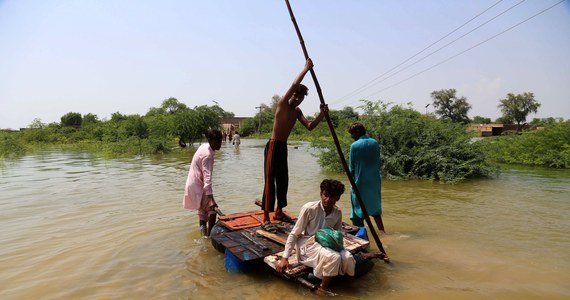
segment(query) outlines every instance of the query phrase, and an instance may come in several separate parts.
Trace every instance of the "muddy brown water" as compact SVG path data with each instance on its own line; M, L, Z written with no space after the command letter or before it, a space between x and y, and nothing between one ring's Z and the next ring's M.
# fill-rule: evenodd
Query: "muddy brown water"
M213 248L209 240L200 237L196 213L181 208L181 199L191 154L125 159L104 159L88 153L47 151L28 155L17 160L0 162L0 299L304 299L316 297L299 285L280 279L264 269L243 273L225 272L224 255ZM349 286L341 283L333 287L341 299L570 299L570 171L507 166L497 179L471 181L454 185L425 181L383 181L382 197L387 235L381 235L382 242L392 259L391 265L377 262L373 270ZM228 143L216 155L214 178L215 196L224 214L256 209L253 203L262 193L264 140L243 139L239 151ZM296 214L303 203L319 199L319 182L325 178L335 178L349 184L344 175L322 171L307 144L297 143L298 148L289 148L290 183L288 211ZM339 203L348 222L349 201L346 193Z

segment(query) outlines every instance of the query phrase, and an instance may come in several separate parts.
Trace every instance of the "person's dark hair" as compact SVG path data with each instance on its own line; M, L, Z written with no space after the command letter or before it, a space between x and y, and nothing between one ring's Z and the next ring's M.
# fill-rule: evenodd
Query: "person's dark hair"
M214 129L208 129L207 133L206 134L206 138L209 140L207 141L216 140L222 140L222 134L220 130Z
M325 191L331 196L340 196L344 193L345 189L345 187L343 183L337 180L331 179L326 179L321 182L320 186L321 192L325 192Z
M305 85L301 84L298 84L296 88L294 93L298 95L308 96L308 89Z
M366 130L363 124L359 122L354 122L350 127L348 131L351 134L358 132L359 132L359 135L364 135L366 134Z

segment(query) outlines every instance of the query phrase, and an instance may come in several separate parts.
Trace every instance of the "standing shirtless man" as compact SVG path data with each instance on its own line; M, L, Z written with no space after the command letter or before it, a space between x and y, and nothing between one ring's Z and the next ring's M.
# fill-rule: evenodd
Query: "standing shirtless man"
M291 221L289 217L283 213L283 208L287 206L288 175L287 152L287 140L297 120L310 131L318 125L328 111L327 105L321 104L319 115L312 121L308 121L299 107L307 94L308 88L301 83L305 75L313 66L313 61L309 58L300 74L296 77L291 86L278 102L276 107L273 127L271 139L266 144L264 156L264 167L265 181L262 204L264 211L264 223L270 222L269 211L275 211L274 220ZM277 207L275 210L275 198L277 198Z

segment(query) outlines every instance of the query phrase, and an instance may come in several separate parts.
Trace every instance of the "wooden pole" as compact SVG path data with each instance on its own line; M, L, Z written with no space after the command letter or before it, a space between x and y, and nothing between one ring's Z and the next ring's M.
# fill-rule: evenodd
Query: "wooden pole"
M349 170L337 136L328 112L325 116L330 131L333 139L343 167L358 201L362 209L365 220L369 227L373 237L380 251L388 258L388 257L378 236L374 228L364 204L359 191ZM291 19L297 33L305 58L308 59L309 57L304 41L290 5L289 0L285 0ZM310 71L318 93L321 104L325 104L324 98L313 67ZM389 262L389 259L385 259L386 262Z

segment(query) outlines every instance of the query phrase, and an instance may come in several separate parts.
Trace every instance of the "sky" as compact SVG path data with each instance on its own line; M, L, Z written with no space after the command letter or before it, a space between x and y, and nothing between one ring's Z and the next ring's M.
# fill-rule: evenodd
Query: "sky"
M273 95L283 95L305 64L303 52L284 0L185 0L145 1L108 0L88 1L62 0L0 0L0 128L18 129L29 126L36 118L45 123L60 122L60 118L68 112L91 113L105 121L115 112L144 115L151 107L159 107L164 99L173 97L190 107L219 104L223 109L241 117L252 117L261 103L269 104ZM541 105L536 114L530 114L527 119L553 117L570 118L570 1L550 0L420 0L398 1L372 0L320 0L302 1L290 0L326 104L332 109L362 106L361 99L411 105L420 112L433 112L431 92L443 89L456 89L458 97L466 97L472 107L468 115L495 119L501 116L498 102L510 93L532 92ZM307 116L318 112L320 101L311 77L307 75L303 82L309 87L309 94L300 107Z

